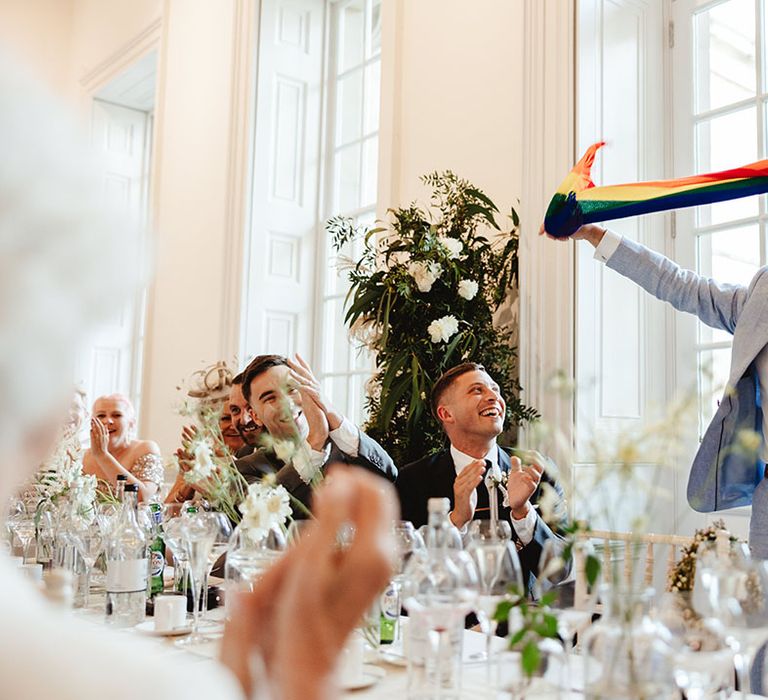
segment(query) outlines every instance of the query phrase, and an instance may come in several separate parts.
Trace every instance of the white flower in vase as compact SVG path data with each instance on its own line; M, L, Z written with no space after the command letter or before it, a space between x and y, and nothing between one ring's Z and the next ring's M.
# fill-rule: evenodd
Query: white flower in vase
M460 280L458 288L458 295L467 300L472 300L477 294L479 287L478 283L473 280Z
M464 245L462 241L453 237L446 236L437 238L439 244L447 251L447 255L450 260L458 259L463 251Z
M413 278L420 292L425 293L430 291L435 281L439 278L442 273L442 267L439 263L419 261L408 264L408 272Z
M427 329L433 343L446 342L454 335L458 332L458 320L452 315L447 315L435 320L429 325Z
M249 536L255 540L261 539L272 529L276 527L283 528L291 513L289 494L282 485L273 486L260 482L255 482L248 487L248 491L245 501L239 505L239 509L243 515L241 527L248 531Z

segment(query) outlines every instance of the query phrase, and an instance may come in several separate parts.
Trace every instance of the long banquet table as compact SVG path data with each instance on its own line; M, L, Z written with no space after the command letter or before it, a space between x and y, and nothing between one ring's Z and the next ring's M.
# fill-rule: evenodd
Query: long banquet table
M366 658L366 663L375 665L383 674L378 681L368 687L344 692L344 697L355 697L361 700L389 700L394 697L405 698L407 671L395 648L376 658ZM478 661L472 658L485 649L485 637L477 632L465 630L463 642L463 653L464 661L462 681L462 697L467 699L488 698L510 698L510 694L498 693L493 694L486 681L485 661ZM219 644L218 640L192 647L180 648L173 643L177 638L146 635L148 642L156 645L158 653L169 657L178 656L195 659L202 664L213 664L218 654ZM104 595L94 595L88 610L81 611L78 615L94 624L104 625ZM559 696L564 700L583 700L583 694L580 690L580 657L576 656L573 660L572 688ZM222 622L224 618L224 607L209 611L208 619L213 622ZM745 696L736 692L731 700L759 700L765 696L750 695ZM114 631L118 634L143 635L139 629L130 628ZM494 642L497 649L503 646L504 640L495 637ZM400 663L396 664L386 660L383 656ZM200 629L204 633L209 634L210 629ZM220 636L213 632L212 637ZM545 698L542 694L536 698Z

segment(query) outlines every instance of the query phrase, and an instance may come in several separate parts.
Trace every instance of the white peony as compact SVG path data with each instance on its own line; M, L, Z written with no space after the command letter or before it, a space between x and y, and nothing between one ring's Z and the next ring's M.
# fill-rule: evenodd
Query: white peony
M408 265L408 272L414 279L420 292L426 293L430 291L435 281L439 278L442 273L442 267L439 263L419 261L420 262L413 262Z
M458 288L458 295L467 300L472 300L477 294L479 287L478 283L473 280L460 280Z
M458 320L452 315L447 315L431 322L427 329L431 337L432 343L447 342L458 330Z
M438 242L442 247L446 249L449 259L456 259L460 257L464 247L463 242L458 239L451 237L438 237Z

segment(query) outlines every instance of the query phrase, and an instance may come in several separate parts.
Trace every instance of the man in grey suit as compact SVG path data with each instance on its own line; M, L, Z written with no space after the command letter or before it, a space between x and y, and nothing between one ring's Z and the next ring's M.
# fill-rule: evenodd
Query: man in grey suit
M265 434L264 446L234 463L249 483L261 479L265 474L274 473L278 482L307 507L311 506L312 482L331 463L340 462L361 467L394 481L398 473L391 458L379 444L333 408L323 396L318 382L307 363L298 355L293 360L277 355L263 355L255 358L243 372L242 391L253 421ZM294 508L294 518L301 518L306 514L300 509Z
M704 435L690 471L687 493L690 506L701 513L752 505L749 540L753 556L768 560L768 485L765 480L768 428L768 413L763 414L760 397L768 392L768 267L760 268L748 286L724 284L683 269L665 257L599 226L585 224L572 237L587 240L595 247L595 258L635 282L651 294L680 310L695 314L704 324L733 333L732 355L728 383L716 413ZM739 445L747 433L755 430L763 439L758 455L751 454Z

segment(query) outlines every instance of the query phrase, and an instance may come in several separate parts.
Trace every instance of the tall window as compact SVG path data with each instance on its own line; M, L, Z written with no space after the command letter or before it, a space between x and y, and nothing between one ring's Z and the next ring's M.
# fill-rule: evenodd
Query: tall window
M687 133L678 131L676 135L686 142L676 146L676 170L680 173L719 171L766 158L766 110L768 106L768 82L766 78L766 3L762 0L731 0L703 2L687 0L680 9L674 30L683 39L675 48L678 68L674 83L676 88L687 82L691 87L686 93L686 105L676 104L678 125L688 123ZM766 259L766 197L750 197L696 208L693 212L678 215L681 253L699 273L720 281L746 285ZM696 322L695 345L700 397L700 434L705 429L714 413L728 377L732 340L731 334ZM689 56L679 56L684 50Z
M378 168L381 53L381 0L340 0L330 5L329 56L327 75L326 133L324 167L324 194L322 208L325 218L336 215L354 218L361 225L372 223L375 218ZM321 273L322 297L316 326L319 340L320 376L332 403L354 420L361 421L364 413L365 384L371 373L371 359L368 353L359 350L349 339L344 320L344 301L349 288L346 270L337 264L336 255L327 236L323 236L325 264ZM361 251L359 241L342 252L343 259L357 260Z

